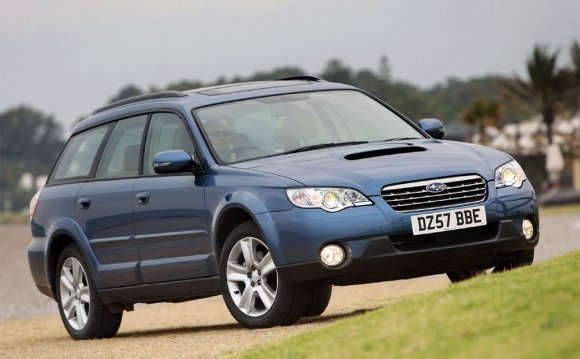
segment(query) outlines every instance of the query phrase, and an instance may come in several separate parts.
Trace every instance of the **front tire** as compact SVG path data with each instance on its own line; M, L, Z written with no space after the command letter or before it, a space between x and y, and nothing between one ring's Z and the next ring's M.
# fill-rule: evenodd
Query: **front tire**
M483 275L486 274L485 268L481 268L478 267L474 268L470 268L456 271L448 272L447 275L451 282L453 283L457 283L470 279L479 275Z
M281 325L291 325L303 316L308 298L305 286L296 286L288 283L278 275L276 268L269 249L256 225L252 222L245 222L234 229L226 239L220 258L219 270L221 287L225 303L232 316L243 326L249 328L266 328Z
M304 314L305 317L313 317L321 315L326 309L330 301L332 292L332 285L322 283L320 284L313 284L312 288L310 292L309 302L306 306L306 310Z
M531 250L526 250L515 253L513 257L506 261L502 261L497 263L494 269L494 272L501 272L521 267L530 265L533 263L534 255L534 249L529 249Z
M101 300L96 290L94 283L87 270L87 266L77 247L73 245L68 245L61 254L55 273L55 286L56 298L61 318L68 333L73 339L78 340L113 337L117 332L121 322L123 313L111 313Z

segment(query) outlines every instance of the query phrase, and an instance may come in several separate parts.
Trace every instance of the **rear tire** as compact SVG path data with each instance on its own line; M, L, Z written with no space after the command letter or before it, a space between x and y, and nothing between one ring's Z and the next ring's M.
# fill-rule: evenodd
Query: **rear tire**
M291 325L303 316L309 297L305 286L298 286L289 284L282 278L278 274L269 249L256 225L250 221L237 226L227 237L220 258L219 269L221 289L226 306L234 318L243 326L249 328L266 328L281 325Z
M309 303L306 305L306 310L303 316L309 317L313 317L321 315L326 309L330 301L332 292L332 285L321 283L323 284L313 284L310 291L311 295L309 299Z
M121 323L123 312L112 314L101 300L89 272L88 267L78 249L75 245L69 245L64 249L59 258L55 273L55 292L61 318L68 333L73 339L78 340L113 337L117 332Z

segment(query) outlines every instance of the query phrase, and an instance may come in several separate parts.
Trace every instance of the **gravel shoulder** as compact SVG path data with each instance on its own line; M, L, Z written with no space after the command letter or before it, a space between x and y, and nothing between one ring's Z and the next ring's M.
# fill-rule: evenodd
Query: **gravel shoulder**
M358 315L366 311L387 305L398 298L433 291L450 286L446 276L442 275L399 281L344 287L335 287L329 308L322 317L302 319L298 325L257 330L248 330L238 325L228 312L220 296L178 304L137 305L134 312L126 312L118 335L113 339L78 342L71 341L64 329L57 314L56 303L40 294L35 287L29 273L26 249L29 239L29 228L25 225L0 225L0 346L0 358L37 357L95 357L99 358L136 357L209 357L239 352L293 335L312 328L322 326L344 317ZM541 240L536 252L536 262L543 261L580 247L580 239L577 234L580 230L580 215L576 213L541 217Z

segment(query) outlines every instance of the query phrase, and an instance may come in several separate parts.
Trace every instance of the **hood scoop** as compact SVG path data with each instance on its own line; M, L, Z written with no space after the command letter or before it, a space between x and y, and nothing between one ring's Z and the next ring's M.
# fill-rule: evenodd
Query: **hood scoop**
M413 146L407 146L405 147L401 147L387 148L349 154L345 156L345 159L350 160L357 160L375 157L407 153L416 152L422 152L427 150L423 147Z

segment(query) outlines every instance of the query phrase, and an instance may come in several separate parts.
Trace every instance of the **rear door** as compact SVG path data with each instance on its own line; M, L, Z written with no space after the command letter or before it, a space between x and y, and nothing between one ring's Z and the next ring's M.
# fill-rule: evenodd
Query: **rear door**
M99 162L94 179L84 184L77 195L75 202L75 216L86 235L99 263L97 271L103 287L107 288L139 284L139 264L140 260L139 249L134 238L135 232L132 210L132 191L139 169L140 149L148 116L142 115L121 120L116 123L107 142Z
M153 171L152 160L158 152L178 149L183 150L194 157L195 149L189 129L182 117L175 113L153 113L148 128L143 157L142 176L137 179L134 185L132 199L135 222L136 238L141 252L141 274L144 283L152 283L211 276L217 274L210 256L212 251L208 235L209 225L209 215L205 208L204 193L205 176L196 176L192 173L165 175L158 175Z

